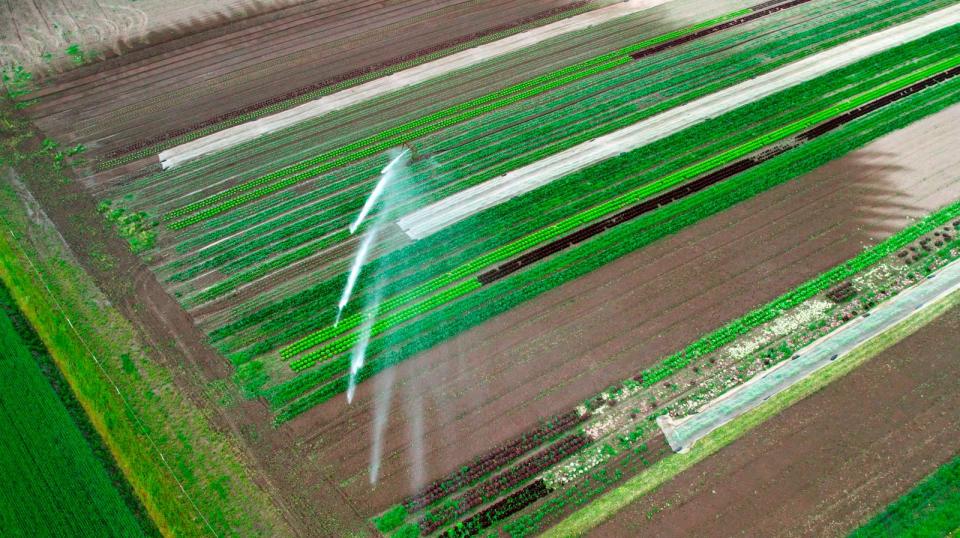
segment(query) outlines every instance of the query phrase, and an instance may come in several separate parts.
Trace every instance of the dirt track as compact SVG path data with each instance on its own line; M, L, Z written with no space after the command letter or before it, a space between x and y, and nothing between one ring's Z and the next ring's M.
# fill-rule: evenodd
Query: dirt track
M366 476L371 430L371 411L377 380L361 385L354 405L346 409L341 398L334 399L293 422L289 427L320 460L331 462L330 473L364 512L383 509L412 487L408 448L410 407L422 400L425 410L427 479L431 479L530 427L538 418L564 411L612 383L629 376L708 331L854 255L863 247L907 225L908 218L925 214L960 195L960 181L946 171L956 164L956 156L934 143L922 149L904 143L921 133L937 132L941 145L960 136L960 107L954 107L795 181L791 182L544 295L396 367L398 387L387 432L383 482L371 493Z
M790 408L653 493L628 507L596 530L590 536L844 536L960 451L960 360L960 309L955 309L826 388Z

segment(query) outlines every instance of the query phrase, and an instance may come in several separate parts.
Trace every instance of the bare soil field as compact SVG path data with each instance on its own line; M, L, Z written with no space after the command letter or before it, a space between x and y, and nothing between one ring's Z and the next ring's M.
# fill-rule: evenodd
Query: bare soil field
M633 375L713 328L768 301L907 225L909 220L928 213L960 195L960 181L948 171L957 164L947 142L959 136L960 107L953 107L806 175L552 291L393 368L397 382L384 441L384 462L380 484L371 491L367 479L368 452L356 448L368 445L373 425L371 411L381 397L378 379L360 386L354 404L345 409L341 399L332 400L294 420L290 427L305 450L330 463L329 474L365 512L381 510L425 478L430 480L532 426L537 420L567 410L615 382ZM422 405L426 470L413 468L411 453L411 418ZM911 142L919 135L931 142L923 147Z
M230 0L208 1L182 0L142 0L134 1L64 0L59 2L50 1L34 2L5 2L0 27L0 50L4 53L0 65L19 64L32 71L57 71L70 67L63 55L68 46L77 45L84 51L115 55L135 46L142 46L225 23L234 20L272 11L294 4L298 0ZM54 58L43 60L44 53L50 53Z
M126 54L70 72L35 94L43 100L29 110L40 127L67 143L82 142L94 151L107 151L197 123L320 82L350 77L487 31L510 26L575 4L569 0L539 0L535 2L457 0L392 2L327 0L301 3ZM231 99L223 99L227 90Z
M956 454L960 444L960 396L958 350L960 346L960 310L954 309L831 385L795 405L623 511L590 534L594 536L843 536L879 511Z

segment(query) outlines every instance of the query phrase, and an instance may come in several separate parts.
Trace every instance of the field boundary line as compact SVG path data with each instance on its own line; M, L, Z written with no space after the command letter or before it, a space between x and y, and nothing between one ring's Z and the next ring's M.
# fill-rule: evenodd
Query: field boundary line
M66 321L74 335L91 357L104 377L117 393L131 417L133 417L140 432L149 442L153 450L160 458L163 464L193 508L213 536L219 536L195 501L188 492L161 450L139 418L134 407L129 403L129 399L125 396L113 378L105 368L90 346L77 329L52 290L26 250L20 243L15 233L4 218L3 223L7 228L13 244L19 249L51 299L60 314Z

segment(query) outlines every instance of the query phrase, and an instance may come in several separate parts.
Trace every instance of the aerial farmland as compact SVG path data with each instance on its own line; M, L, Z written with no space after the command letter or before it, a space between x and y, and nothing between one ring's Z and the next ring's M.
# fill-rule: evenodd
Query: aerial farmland
M0 536L472 537L797 536L956 536L960 529L960 8L958 0L290 0L248 1L67 0L4 3L0 23L0 336L7 374L0 383L0 470L8 486L0 497Z

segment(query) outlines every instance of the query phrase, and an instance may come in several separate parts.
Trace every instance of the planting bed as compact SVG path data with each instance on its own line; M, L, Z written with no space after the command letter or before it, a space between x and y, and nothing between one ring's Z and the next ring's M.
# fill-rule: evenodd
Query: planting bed
M594 536L648 535L668 536L761 534L765 536L812 535L842 536L856 528L956 454L960 435L955 425L960 418L960 398L956 382L960 364L954 358L960 332L960 309L955 309L827 387L785 411L660 488L656 492L629 506L590 534Z
M13 304L6 288L0 282L0 343L3 347L4 376L0 385L0 448L3 454L2 471L7 480L0 498L0 521L6 535L141 536L160 536L147 520L138 521L138 517L145 517L132 494L96 433L89 424L67 387L57 385L64 383L40 343ZM125 487L122 498L117 485ZM65 391L69 399L61 400Z
M31 115L43 129L58 133L59 140L72 144L82 141L102 156L164 139L213 118L223 119L256 105L268 105L272 99L297 93L320 80L330 84L463 42L487 33L495 33L537 18L550 18L566 7L576 9L580 5L569 0L540 0L536 2L445 0L437 3L412 0L387 5L369 1L339 1L332 2L305 2L262 17L258 24L238 23L203 34L195 34L140 54L125 55L90 67L34 94L43 100L31 109ZM231 99L222 99L224 88L229 88Z

